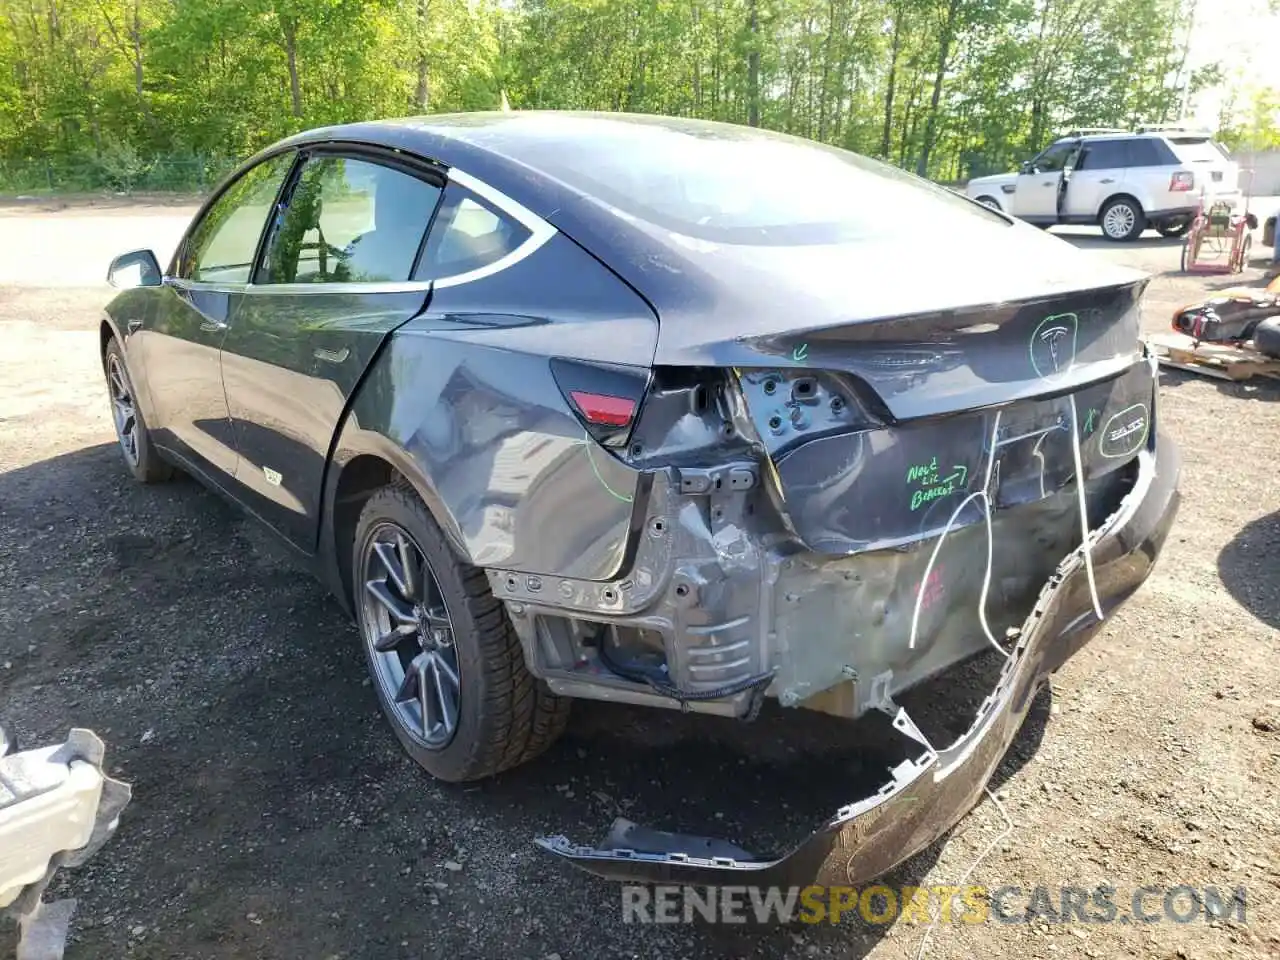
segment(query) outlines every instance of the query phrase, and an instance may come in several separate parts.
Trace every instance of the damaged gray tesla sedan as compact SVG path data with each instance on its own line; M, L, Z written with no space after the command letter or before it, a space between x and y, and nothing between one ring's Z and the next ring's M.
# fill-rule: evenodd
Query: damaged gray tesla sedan
M281 142L244 164L197 214L167 269L147 250L117 257L109 276L122 290L102 324L103 363L124 461L141 481L164 480L176 465L242 505L313 566L358 621L379 702L408 753L436 777L456 781L487 777L539 754L564 727L571 698L594 698L751 719L765 697L847 718L884 710L914 750L869 797L853 797L795 851L773 859L721 841L618 824L599 847L542 837L544 848L604 877L701 883L806 882L838 853L842 877L870 878L927 845L969 811L1017 730L1034 691L1146 579L1177 509L1177 453L1158 432L1155 365L1138 342L1138 302L1145 280L924 181L840 150L733 125L619 115L502 112L321 128ZM931 742L893 697L992 647L1004 666L967 732L950 744Z

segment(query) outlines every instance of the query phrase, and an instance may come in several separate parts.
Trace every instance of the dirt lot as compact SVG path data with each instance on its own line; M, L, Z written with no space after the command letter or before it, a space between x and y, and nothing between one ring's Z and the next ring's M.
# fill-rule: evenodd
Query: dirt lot
M324 593L223 502L189 481L144 489L128 481L112 438L96 351L98 312L110 294L98 281L110 253L144 244L167 254L190 211L178 205L0 209L0 708L29 743L60 739L71 724L93 727L109 742L109 762L136 790L118 837L87 868L61 874L54 892L81 898L69 958L375 957L915 957L924 932L920 924L760 927L623 925L618 888L563 869L534 850L529 838L545 832L595 839L619 812L650 825L715 833L765 851L799 838L879 775L876 723L839 724L811 714L770 710L753 726L581 703L565 739L543 760L478 787L434 784L402 755L377 712L354 631ZM1015 829L972 874L978 885L1111 884L1124 892L1139 885L1247 887L1247 923L1201 919L1188 924L997 923L936 929L929 957L1278 957L1280 952L1280 464L1279 389L1166 375L1162 418L1184 452L1183 509L1157 573L1042 695L996 779ZM1120 247L1075 230L1071 242L1157 273L1144 308L1147 329L1163 329L1171 307L1227 283L1177 277L1178 243L1153 237ZM891 883L953 884L1002 826L997 809L985 802L946 840L896 871ZM954 723L964 705L937 687L923 698L936 721Z

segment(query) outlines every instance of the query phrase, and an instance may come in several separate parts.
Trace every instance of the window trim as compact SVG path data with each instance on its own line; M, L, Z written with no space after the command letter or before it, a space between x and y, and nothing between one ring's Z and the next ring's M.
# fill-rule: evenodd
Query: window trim
M426 157L377 144L336 140L288 144L254 157L228 176L199 208L177 246L161 284L181 289L252 294L390 293L419 292L461 285L499 273L531 255L559 232L555 226L498 189L456 167L446 167ZM449 181L467 189L525 227L530 233L523 243L486 266L432 280L410 280L399 282L317 284L313 283L261 284L252 282L261 266L268 231L265 217L258 241L248 283L234 284L211 281L194 281L176 276L175 268L195 228L227 190L251 170L283 153L293 153L293 161L274 198L273 207L279 204L285 190L291 187L307 157L317 154L345 155L405 171L441 187L441 196L428 223L413 265L415 271L419 266L438 213L444 203L444 188Z
M499 258L486 265L456 274L449 275L426 282L434 284L434 288L448 288L488 277L507 269L534 253L558 232L554 226L499 190L455 167L448 169L448 180L472 193L522 225L530 233L523 242Z

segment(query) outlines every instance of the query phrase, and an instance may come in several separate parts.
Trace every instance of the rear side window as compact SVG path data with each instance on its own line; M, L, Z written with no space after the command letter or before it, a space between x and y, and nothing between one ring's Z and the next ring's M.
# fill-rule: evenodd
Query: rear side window
M1129 166L1136 167L1143 167L1167 165L1177 162L1175 158L1171 156L1158 140L1146 138L1128 140Z
M441 193L440 188L407 172L365 160L320 154L307 159L286 198L268 243L258 279L259 284L404 282L409 279L425 232Z
M187 238L177 271L179 277L201 282L240 284L248 283L255 253L265 224L280 187L293 163L294 154L290 152L266 160L249 169L216 199Z
M464 188L451 184L447 189L444 201L427 242L425 253L414 279L440 280L456 277L490 267L516 251L531 235L528 228Z
M1129 161L1128 142L1121 140L1112 140L1108 141L1094 141L1087 143L1077 169L1101 170L1123 168L1130 165Z

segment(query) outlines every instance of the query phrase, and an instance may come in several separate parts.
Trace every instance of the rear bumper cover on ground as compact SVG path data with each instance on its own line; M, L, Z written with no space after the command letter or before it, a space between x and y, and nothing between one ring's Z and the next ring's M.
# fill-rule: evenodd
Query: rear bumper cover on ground
M972 809L1017 732L1036 692L1052 672L1094 635L1100 624L1091 608L1083 545L1066 557L1044 587L997 682L968 731L946 749L929 748L891 771L891 779L873 795L844 807L793 851L777 859L761 858L722 840L661 832L618 820L600 847L578 846L563 837L537 838L540 847L595 875L618 881L707 885L795 886L814 882L830 859L841 861L850 882L861 883L885 872L935 841ZM1114 514L1090 536L1091 554L1103 612L1109 612L1130 596L1148 576L1174 518L1178 504L1179 455L1171 441L1162 436L1141 453L1137 481ZM905 734L915 730L905 711L899 710L894 725Z

